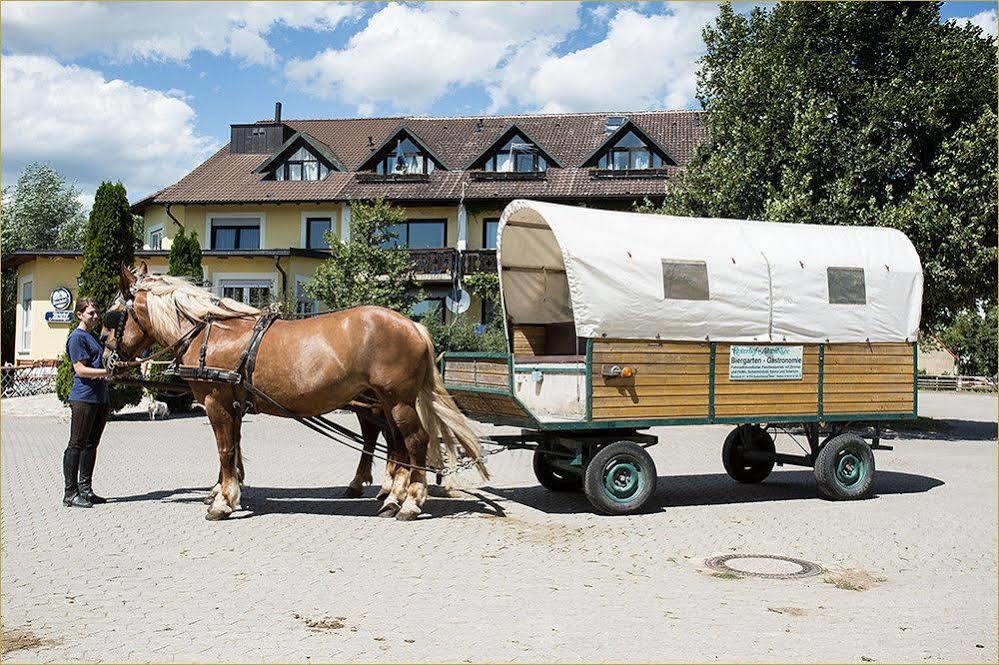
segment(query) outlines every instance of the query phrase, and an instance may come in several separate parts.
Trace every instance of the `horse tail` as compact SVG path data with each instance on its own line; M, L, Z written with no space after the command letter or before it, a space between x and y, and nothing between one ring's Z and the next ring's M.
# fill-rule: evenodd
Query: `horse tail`
M465 455L477 461L475 466L483 480L489 480L489 474L482 460L482 449L478 438L444 386L441 376L436 366L433 342L428 330L421 324L413 322L425 342L428 364L427 372L418 394L416 406L420 420L430 436L431 443L428 454L428 463L433 465L439 457L438 437L442 440L448 453L447 464L452 471L456 468L459 446Z

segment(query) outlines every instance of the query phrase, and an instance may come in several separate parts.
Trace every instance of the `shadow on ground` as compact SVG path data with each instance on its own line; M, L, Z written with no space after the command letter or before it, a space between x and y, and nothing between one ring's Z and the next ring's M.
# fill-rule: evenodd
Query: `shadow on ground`
M284 514L299 514L377 518L381 502L374 499L377 487L367 487L363 498L342 498L346 487L316 487L298 488L245 486L241 498L242 510L233 513L229 520L248 519L265 515ZM478 492L463 491L457 498L442 495L442 490L431 488L431 494L425 507L426 517L451 517L463 515L482 515L500 517L506 515L500 505L488 497ZM209 489L205 487L184 487L170 490L159 490L137 495L121 497L109 497L109 504L151 501L204 505L202 501Z
M816 487L814 474L810 471L776 471L764 482L758 485L738 484L726 474L698 474L679 476L660 476L657 481L657 490L642 512L655 513L674 507L769 502L802 499L823 500ZM593 508L582 492L556 493L539 486L511 488L484 487L486 491L513 502L529 506L540 511L550 513L572 513L593 512ZM872 499L882 495L921 493L943 485L943 480L921 475L890 471L878 471L875 477Z

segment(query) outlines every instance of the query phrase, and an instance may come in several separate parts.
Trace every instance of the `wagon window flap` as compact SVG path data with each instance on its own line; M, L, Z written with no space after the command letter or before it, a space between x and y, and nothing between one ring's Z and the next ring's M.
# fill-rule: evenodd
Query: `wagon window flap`
M709 300L709 286L706 262L663 259L662 263L664 294L664 299L691 300Z
M866 294L864 269L857 267L828 267L827 271L829 304L866 304Z

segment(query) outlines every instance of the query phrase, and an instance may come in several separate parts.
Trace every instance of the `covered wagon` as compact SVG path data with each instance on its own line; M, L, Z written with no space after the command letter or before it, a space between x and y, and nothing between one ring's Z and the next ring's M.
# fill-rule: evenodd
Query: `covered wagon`
M501 300L510 349L504 354L447 353L442 361L445 384L462 410L473 419L522 427L521 435L501 437L507 444L534 447L534 469L540 482L552 490L583 489L595 507L610 514L637 511L654 491L657 475L646 448L657 438L641 431L655 426L725 423L736 425L723 443L723 466L734 480L750 483L764 481L776 463L813 466L820 492L833 499L859 498L870 492L880 423L916 417L916 343L922 295L922 274L918 255L905 235L892 229L677 217L599 210L520 200L510 203L500 219L497 242ZM775 453L774 432L799 426L810 448L801 455Z

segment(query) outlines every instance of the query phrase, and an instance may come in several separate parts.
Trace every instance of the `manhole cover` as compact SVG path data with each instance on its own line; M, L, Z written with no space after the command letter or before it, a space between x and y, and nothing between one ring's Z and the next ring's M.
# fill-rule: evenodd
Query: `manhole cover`
M803 560L784 556L760 554L731 554L709 558L704 564L710 569L718 572L771 579L793 579L814 576L822 572L822 568L816 564ZM729 563L739 561L734 565Z

